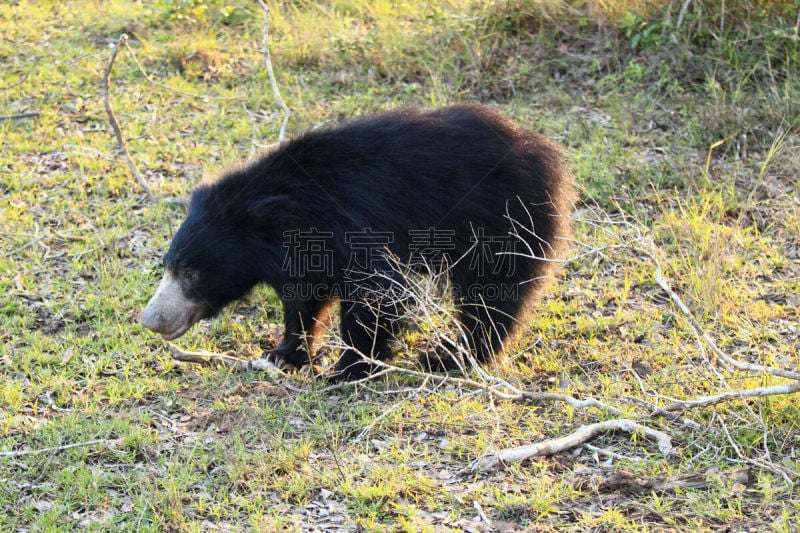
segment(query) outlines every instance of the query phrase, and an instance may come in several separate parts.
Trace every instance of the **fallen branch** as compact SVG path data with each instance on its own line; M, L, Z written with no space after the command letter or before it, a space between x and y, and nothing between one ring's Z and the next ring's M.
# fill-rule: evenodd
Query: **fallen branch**
M722 431L730 446L734 451L739 460L743 462L774 473L783 477L788 487L794 487L794 478L797 478L800 474L797 470L787 466L776 464L772 461L767 452L766 462L748 457L743 453L740 447L731 434L724 419L720 419L720 423Z
M477 500L473 500L473 506L476 510L478 517L486 524L490 526L492 523L483 510L480 504Z
M52 452L56 452L79 447L92 446L100 444L109 447L119 443L119 439L99 439L95 440L53 447L30 450L24 450L4 452L0 452L0 458L11 458Z
M788 322L786 320L780 319L776 322L779 324L783 326L787 329L793 334L797 336L800 336L800 330L792 325Z
M732 485L737 484L747 486L753 482L753 477L750 468L725 472L702 472L666 478L662 476L658 476L651 478L643 478L635 476L628 472L616 472L601 480L596 486L596 490L601 493L618 492L629 494L643 494L673 492L677 490L702 489L722 483ZM586 481L580 480L576 488L582 488L586 485Z
M688 8L692 0L685 0L679 12L678 18L675 26L676 30L680 28L685 18L688 11Z
M767 366L744 362L734 359L719 348L711 337L703 328L676 292L672 289L664 278L654 241L650 238L644 238L639 227L629 222L623 218L620 222L612 221L606 214L607 219L601 222L609 224L622 224L632 229L636 236L624 245L615 246L621 248L628 248L641 252L653 262L655 269L655 282L669 297L689 322L694 331L711 349L718 358L725 364L738 369L748 371L766 373L776 376L800 382L800 373ZM599 227L601 224L583 220L591 225ZM586 253L592 253L600 250L590 250ZM688 0L684 6L689 4Z
M1 256L0 257L10 257L38 243L46 238L46 235L42 235L37 237L25 244L20 246L13 250Z
M119 51L120 45L126 43L128 38L126 34L122 34L114 46L103 79L103 91L105 108L110 122L118 143L118 146L123 155L132 174L149 198L156 200L158 199L152 192L143 177L138 170L128 150L125 142L118 122L115 116L110 103L110 77L113 66Z
M480 390L498 399L516 401L559 401L567 403L577 409L584 409L588 407L593 407L605 412L616 415L622 415L623 411L592 398L580 400L567 395L548 393L538 393L525 391L514 386L502 379L494 376L489 376L476 362L473 366L488 383L480 382L472 379L450 376L445 374L439 375L398 367L376 359L365 357L362 353L363 358L372 364L383 369L432 380L445 384L463 386L471 389Z
M580 446L607 432L622 431L630 433L639 433L656 442L660 452L668 456L672 450L671 437L665 433L632 421L628 419L615 419L582 426L571 434L534 444L487 453L474 461L462 472L473 472L491 470L510 464L520 462L529 458L551 456Z
M396 403L387 409L383 410L383 412L375 418L359 432L359 434L349 443L352 445L358 444L363 438L366 435L383 419L389 415L404 404L404 400L399 401L401 402Z

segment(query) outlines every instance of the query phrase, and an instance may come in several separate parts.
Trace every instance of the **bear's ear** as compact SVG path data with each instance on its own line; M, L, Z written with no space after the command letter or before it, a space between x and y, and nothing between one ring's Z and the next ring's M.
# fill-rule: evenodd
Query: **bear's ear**
M254 219L260 219L274 211L276 209L287 209L287 206L290 196L286 194L277 194L248 201L245 210L247 216Z

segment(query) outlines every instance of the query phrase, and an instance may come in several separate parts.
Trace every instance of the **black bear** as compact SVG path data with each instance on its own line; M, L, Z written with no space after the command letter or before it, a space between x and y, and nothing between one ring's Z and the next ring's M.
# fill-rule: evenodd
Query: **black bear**
M574 181L559 147L541 135L526 130L489 107L472 104L427 111L411 108L363 118L335 127L312 130L280 145L277 149L194 190L187 217L164 257L165 276L143 313L141 324L170 340L180 336L200 319L212 316L262 282L275 289L284 306L285 338L268 356L283 364L298 367L307 362L317 323L331 301L340 300L341 336L348 346L337 361L335 377L352 380L367 376L373 369L364 356L382 360L390 356L389 344L395 325L392 300L379 295L399 276L394 261L445 268L455 300L457 317L477 361L486 362L499 352L571 237L570 215L575 201Z

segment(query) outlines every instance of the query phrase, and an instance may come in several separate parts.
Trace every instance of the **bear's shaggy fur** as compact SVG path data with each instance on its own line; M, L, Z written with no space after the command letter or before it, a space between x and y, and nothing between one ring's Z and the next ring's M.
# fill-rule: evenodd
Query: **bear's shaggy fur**
M285 338L270 354L281 363L299 366L307 362L315 324L331 300L340 299L341 338L353 348L344 350L336 366L337 375L346 379L362 378L372 370L360 353L379 359L388 358L394 303L378 296L398 275L391 261L446 266L460 321L477 361L485 362L499 352L571 236L570 214L575 200L573 180L560 148L542 136L526 130L485 105L459 105L431 111L405 109L355 120L340 126L310 131L287 142L261 158L193 191L188 215L164 257L165 277L143 315L142 324L170 339L181 335L198 319L212 316L262 282L274 288L284 304Z

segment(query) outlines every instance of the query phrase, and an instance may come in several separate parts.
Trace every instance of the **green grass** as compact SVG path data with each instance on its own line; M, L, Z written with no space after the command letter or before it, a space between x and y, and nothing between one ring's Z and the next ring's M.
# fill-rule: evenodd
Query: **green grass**
M526 389L598 398L673 436L676 452L667 459L640 437L607 434L592 443L628 457L611 461L586 450L511 466L498 472L464 477L455 474L485 451L553 438L611 415L559 405L495 401L456 386L420 392L421 379L399 374L367 386L323 392L324 383L301 373L282 378L178 365L158 338L136 322L160 275L159 259L184 215L179 207L146 199L120 157L103 107L101 82L112 44L124 31L147 73L162 85L207 97L195 97L149 84L127 51L121 50L112 75L112 101L132 153L149 184L159 196L185 196L201 178L248 156L254 131L260 147L276 141L281 121L259 53L263 16L255 3L239 1L17 3L0 5L0 116L38 110L35 117L0 122L0 451L31 451L96 440L101 444L0 459L0 530L164 531L334 529L389 531L483 530L476 504L498 530L796 530L799 512L797 493L776 470L797 476L800 445L798 398L782 395L687 412L705 432L652 416L627 398L656 403L781 382L758 373L717 371L686 320L653 282L654 265L636 238L653 239L664 274L719 346L735 358L795 370L800 366L800 205L796 175L800 166L800 49L797 2L692 2L678 26L680 2L625 0L578 2L377 1L271 2L271 51L282 95L293 110L289 133L400 105L438 106L463 101L484 101L568 147L584 198L576 213L577 239L587 247L608 249L571 261L543 299L511 358L489 370ZM252 359L273 345L281 313L274 294L260 289L213 322L198 324L179 344L187 349L230 350ZM619 469L644 478L742 467L754 460L754 482L742 488L719 483L702 490L640 494L598 492L596 481ZM412 352L421 340L411 333L405 339Z

